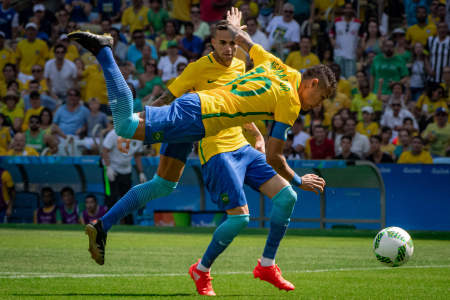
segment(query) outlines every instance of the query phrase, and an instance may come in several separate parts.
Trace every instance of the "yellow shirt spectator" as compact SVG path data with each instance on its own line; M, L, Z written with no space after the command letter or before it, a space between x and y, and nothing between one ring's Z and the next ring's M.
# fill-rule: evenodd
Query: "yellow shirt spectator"
M362 121L362 108L366 106L371 106L374 112L383 110L382 109L382 102L378 100L377 96L373 93L371 92L365 97L363 97L360 93L356 94L352 102L351 109L351 111L356 112L358 113L357 117L358 121Z
M0 150L6 151L9 145L11 140L10 129L9 127L5 126L4 126L0 128Z
M5 104L0 110L0 114L1 113L10 119L10 120L13 124L15 122L14 120L18 118L21 119L25 118L24 117L24 110L18 105L15 106L13 110L9 110Z
M123 13L121 21L123 27L124 26L129 26L129 32L132 33L136 30L139 29L144 30L147 25L149 24L147 16L149 8L144 6L142 6L136 14L134 7L130 5ZM188 13L190 13L190 10L188 10Z
M301 70L308 68L312 66L320 64L320 60L318 58L315 54L311 53L305 56L301 55L300 51L292 51L288 56L286 60L286 64L295 69L300 71Z
M379 126L378 123L374 122L369 123L367 126L362 121L358 123L356 127L356 131L361 134L366 135L368 138L369 136L378 134L379 130Z
M177 20L186 21L191 21L190 14L190 9L192 5L200 3L199 2L199 0L173 0L172 3L171 17Z
M47 81L44 79L42 79L39 84L39 92L40 94L45 93L49 92L48 91ZM29 85L32 80L28 80L25 85L24 88L24 90L29 90Z
M107 105L108 103L106 84L103 74L101 70L100 65L94 64L86 67L83 73L83 77L86 82L86 97L82 100L87 101L92 98L97 98L101 104Z
M415 155L410 151L405 151L401 154L399 158L398 163L413 164L420 164L418 163L427 164L432 164L433 162L432 158L429 152L427 151L422 150L420 154L419 155Z
M324 16L327 11L329 8L333 9L337 7L342 6L345 4L345 0L314 0L315 8L318 12L319 15L323 15L321 17L321 19L324 19ZM332 15L333 14L329 13L328 18L330 20Z
M11 189L14 185L14 183L10 174L7 170L3 170L0 175L1 175L1 181L2 193L5 204L8 204L10 200L10 197L8 189Z
M20 72L25 73L23 74L31 75L31 70L32 66L36 64L41 65L43 68L48 57L48 47L46 43L40 39L36 39L32 42L25 39L18 43L16 51L16 58L19 63L19 68Z
M385 145L381 145L380 147L380 150L383 152L387 153L392 156L393 156L393 154L395 150L395 146L391 143Z
M28 109L25 114L24 121L22 125L22 130L25 131L28 129L29 120L31 116L39 116L41 112L44 108L45 107L41 106L36 109L32 108Z
M428 23L425 27L421 27L417 24L414 25L408 28L406 34L406 40L409 41L411 46L413 46L418 42L425 46L427 42L428 37L436 35L437 31L436 25L433 23Z
M328 120L331 120L332 118L340 109L345 108L350 108L351 106L351 102L349 98L344 94L339 92L337 92L335 98L333 99L327 99L323 101L323 106L325 111L325 115Z
M79 52L76 46L72 44L69 44L67 48L67 52L64 58L69 60L73 62L75 59L80 57ZM49 58L50 59L55 57L54 54L54 47L52 47L50 51Z
M347 97L351 98L352 96L352 86L349 80L348 80L341 78L340 78L337 85L337 92L345 94Z
M436 109L441 107L446 109L448 112L448 106L445 98L441 98L437 101L431 101L431 100L426 94L422 94L419 98L416 104L417 107L423 112L430 115L434 113Z
M3 67L8 63L15 63L15 59L13 53L9 48L3 47L0 51L0 80L4 80L3 72Z
M7 84L4 80L0 80L0 97L2 98L6 95L7 89ZM25 89L24 85L21 81L17 80L16 81L18 82L19 86L19 92L21 92Z
M250 12L252 17L256 17L258 16L259 8L257 3L253 1L250 1L249 4ZM242 4L246 3L242 0L238 0L234 6L238 8L240 8Z
M28 146L25 146L24 150L22 152L18 152L13 149L8 150L7 153L8 156L39 156L38 152L33 148Z

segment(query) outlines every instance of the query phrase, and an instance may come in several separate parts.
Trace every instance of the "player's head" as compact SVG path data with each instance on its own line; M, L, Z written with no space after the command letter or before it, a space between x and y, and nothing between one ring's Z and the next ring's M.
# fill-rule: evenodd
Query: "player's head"
M233 37L229 29L230 24L227 20L222 20L217 23L213 28L211 35L212 39L211 40L212 45L214 49L215 57L219 59L222 64L229 66L233 59L236 54L237 49L237 45L234 41Z
M342 152L346 152L346 153L351 151L352 143L352 136L350 135L345 135L343 136L342 136L340 144L342 149Z
M302 107L303 110L309 110L314 107L320 105L322 101L328 98L333 97L336 91L336 79L334 74L330 68L322 64L320 64L307 69L302 75L302 80L298 90L298 92Z
M61 197L63 202L65 206L72 205L74 202L75 204L74 192L72 188L68 186L66 187L64 187L61 191Z
M44 187L41 191L41 198L44 206L47 207L53 205L55 200L54 192L52 188L48 187Z
M88 211L93 212L97 209L97 200L95 195L91 194L90 194L86 196L85 201L85 206Z
M35 132L39 130L41 122L40 119L40 117L36 115L32 115L29 120L29 127L32 132Z
M416 155L420 154L422 152L424 143L423 142L422 138L419 136L415 136L412 138L411 149L412 153Z

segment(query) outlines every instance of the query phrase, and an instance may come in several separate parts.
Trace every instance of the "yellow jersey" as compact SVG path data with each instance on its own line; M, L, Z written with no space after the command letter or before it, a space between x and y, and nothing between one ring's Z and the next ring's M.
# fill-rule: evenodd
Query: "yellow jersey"
M341 109L344 108L350 108L351 106L351 101L345 94L338 92L337 92L335 97L334 99L328 98L324 100L322 104L324 108L324 114L326 118L326 119L331 120L336 113Z
M416 107L420 109L421 111L426 113L430 115L430 114L434 114L437 108L445 108L448 112L448 106L445 98L442 98L437 101L431 101L431 100L426 94L422 94L419 98L416 104Z
M15 59L13 53L9 48L3 47L0 51L0 80L4 81L3 71L3 67L8 63L15 63Z
M290 53L286 59L285 63L289 66L299 71L313 66L316 65L320 64L320 62L317 56L313 53L307 54L309 55L303 56L301 55L300 51L294 51Z
M424 47L427 43L427 40L429 36L435 36L437 33L437 29L435 24L433 23L428 23L425 27L421 27L417 24L414 25L408 28L406 34L406 40L409 41L412 47L418 42L422 44Z
M223 129L259 120L272 120L292 126L299 114L301 106L298 91L301 80L301 74L297 71L286 65L278 58L265 51L260 45L254 44L249 53L254 62L255 68L223 86L211 90L197 92L200 98L202 118L206 137L214 135Z
M360 121L357 125L356 127L356 131L361 134L366 136L369 137L372 135L374 135L378 134L379 130L379 127L378 123L374 122L372 122L366 126L365 127L364 122Z
M46 79L42 79L39 84L40 84L39 91L40 94L48 92L48 88ZM25 85L23 89L25 90L29 90L29 85L31 80L28 80ZM19 83L20 85L20 82Z
M179 76L167 87L174 96L179 97L185 93L191 91L210 90L222 86L245 73L245 63L237 58L233 58L231 65L227 67L217 62L212 53L210 53L187 66L180 76ZM204 164L213 156L220 153L234 151L248 144L242 133L242 127L238 126L222 130L215 135L207 137L201 140L199 144L199 155L201 163Z
M418 155L413 155L411 151L404 151L400 156L397 162L398 163L419 164L417 163L428 164L432 164L433 160L430 153L427 151L423 151Z
M14 183L10 174L7 170L3 170L0 175L1 175L1 179L0 177L1 182L3 198L6 204L8 204L10 199L8 189L12 188L14 185Z
M108 100L106 84L103 74L103 72L98 64L94 64L86 67L83 72L82 76L86 83L86 86L84 87L85 95L83 99L86 103L92 98L97 98L101 104L108 105Z
M29 146L25 146L24 150L21 152L17 152L13 149L8 150L6 155L11 156L39 156L38 152L33 148Z
M144 5L140 9L136 14L133 6L128 7L123 13L121 21L122 26L129 26L129 31L131 35L135 30L139 29L143 30L149 24L147 16L149 9L149 8Z
M45 64L48 57L48 48L47 44L43 41L39 39L36 39L31 43L26 39L20 41L17 45L16 52L16 59L20 61L19 68L20 72L25 73L23 74L31 75L31 70L32 66L36 64L41 65L43 68Z
M6 151L11 141L10 128L6 126L4 126L0 128L0 150Z
M177 20L186 21L191 21L190 13L190 9L192 5L198 4L201 1L197 0L173 0L172 3L171 17Z
M0 110L0 114L1 113L10 119L10 120L13 125L15 119L23 119L24 117L24 111L22 107L21 107L17 104L14 108L13 110L9 110L5 104Z
M342 78L340 78L337 85L337 92L345 94L347 97L352 98L351 92L352 88L350 81Z

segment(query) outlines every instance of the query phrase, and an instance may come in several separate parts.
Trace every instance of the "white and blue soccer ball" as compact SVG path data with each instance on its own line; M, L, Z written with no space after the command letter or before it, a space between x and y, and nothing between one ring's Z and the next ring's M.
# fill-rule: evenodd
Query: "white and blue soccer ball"
M411 258L413 254L414 248L413 242L410 236L406 231L401 228L397 227L387 227L379 232L376 236L373 242L373 247L374 253L378 261L388 266L395 267L400 266L404 264Z

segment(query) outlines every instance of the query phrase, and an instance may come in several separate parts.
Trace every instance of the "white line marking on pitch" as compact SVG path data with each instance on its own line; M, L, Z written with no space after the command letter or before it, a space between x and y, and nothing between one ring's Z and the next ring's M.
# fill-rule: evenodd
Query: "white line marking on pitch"
M83 278L106 277L176 277L187 276L187 273L182 273L138 274L86 274L64 273L44 273L22 272L0 272L0 278L16 279L37 278ZM374 267L372 268L349 268L327 269L288 271L284 273L313 273L334 272L357 271L370 271L385 270L398 269L400 268L382 267ZM450 268L450 265L425 265L423 266L404 266L399 269L415 269L438 268ZM215 275L224 275L247 274L251 274L252 272L237 271L235 272L222 272L212 273Z

